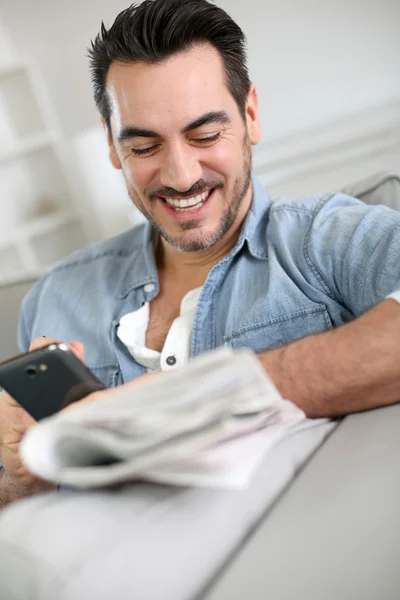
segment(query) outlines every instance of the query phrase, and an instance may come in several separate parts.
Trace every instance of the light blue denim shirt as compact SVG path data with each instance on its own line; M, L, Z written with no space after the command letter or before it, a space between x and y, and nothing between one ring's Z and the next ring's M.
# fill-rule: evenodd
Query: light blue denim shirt
M293 201L283 198L272 200L259 182L253 179L253 200L236 245L229 254L211 269L198 302L192 333L191 352L193 356L227 343L235 348L248 347L257 352L274 348L306 336L319 333L341 325L360 315L400 287L400 214L384 206L371 207L343 194L330 194ZM143 374L145 369L136 363L116 334L120 317L139 308L158 294L159 287L154 255L152 227L146 224L79 251L53 268L31 291L23 302L19 331L20 348L26 352L32 338L43 335L65 341L80 340L85 346L85 358L90 369L108 386L115 386Z

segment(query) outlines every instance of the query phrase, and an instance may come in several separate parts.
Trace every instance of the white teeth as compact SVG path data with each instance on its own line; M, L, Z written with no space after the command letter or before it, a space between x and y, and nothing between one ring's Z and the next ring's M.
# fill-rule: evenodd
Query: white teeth
M212 191L207 191L200 195L187 199L171 199L167 198L165 199L168 205L172 206L177 210L183 210L192 207L200 208L200 204L202 206L204 202L208 197Z
M181 212L188 212L195 209L197 210L203 206L204 205L202 202L194 206L196 207L182 208L175 208L176 211Z

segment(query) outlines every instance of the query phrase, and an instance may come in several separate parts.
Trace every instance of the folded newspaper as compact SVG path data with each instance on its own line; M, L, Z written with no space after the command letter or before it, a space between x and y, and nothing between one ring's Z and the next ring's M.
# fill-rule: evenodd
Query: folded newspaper
M193 358L185 368L134 382L121 387L109 394L102 392L98 401L83 403L44 420L27 432L21 444L21 454L26 465L33 473L49 481L81 488L97 487L135 480L151 481L177 485L201 486L230 489L239 489L247 486L258 465L270 448L296 425L305 419L304 413L288 400L283 400L252 351L223 348Z

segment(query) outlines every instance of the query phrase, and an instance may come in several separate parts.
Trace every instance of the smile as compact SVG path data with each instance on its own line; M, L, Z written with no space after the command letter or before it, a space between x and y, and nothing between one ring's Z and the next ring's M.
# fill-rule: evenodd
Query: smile
M204 193L190 198L182 199L163 198L164 201L172 208L176 211L180 212L184 212L193 210L197 210L202 207L210 195L212 191L212 189Z

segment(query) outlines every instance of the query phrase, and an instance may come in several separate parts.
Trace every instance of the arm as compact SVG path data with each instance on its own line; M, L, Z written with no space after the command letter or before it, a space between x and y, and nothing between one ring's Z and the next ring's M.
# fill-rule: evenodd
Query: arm
M400 399L400 348L398 342L400 327L400 305L393 299L383 299L400 288L400 212L393 211L384 206L368 206L341 193L327 201L322 200L313 212L304 236L302 263L299 259L299 270L307 264L311 285L320 289L352 315L354 320L331 331L299 340L285 347L260 355L261 362L274 380L282 395L297 403L310 417L337 416L394 403Z
M360 317L348 324L325 333L304 338L281 348L260 354L259 358L263 366L275 383L282 396L291 400L306 412L308 417L332 417L393 404L400 400L400 345L398 341L400 329L400 304L392 299L387 299Z

